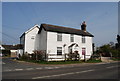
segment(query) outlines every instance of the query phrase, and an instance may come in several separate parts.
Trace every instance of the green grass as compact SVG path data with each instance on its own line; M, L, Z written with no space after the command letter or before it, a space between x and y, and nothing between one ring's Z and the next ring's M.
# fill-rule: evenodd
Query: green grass
M120 61L120 58L112 58L113 61Z
M21 61L25 61L39 64L56 64L54 65L58 64L56 65L63 64L73 64L86 63L98 63L103 61L100 60L89 60L85 62L83 61L52 61L48 62L46 61L42 61L30 60L23 60Z
M94 59L90 60L92 59L88 60L87 59L86 63L98 63L103 61L100 60L96 60Z
M82 63L82 61L53 61L49 62L45 61L40 61L30 60L26 62L31 62L41 64L73 64L78 63Z

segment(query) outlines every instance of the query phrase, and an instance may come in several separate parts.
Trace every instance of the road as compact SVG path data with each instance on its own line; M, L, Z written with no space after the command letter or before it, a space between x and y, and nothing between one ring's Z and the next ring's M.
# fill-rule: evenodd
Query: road
M20 62L14 61L10 59L6 58L4 58L3 61L3 69L2 78L5 79L118 79L118 75L120 66L119 67L118 62L106 63L102 63L90 64L86 63L82 64L78 64L62 65L45 65L33 64L24 62Z

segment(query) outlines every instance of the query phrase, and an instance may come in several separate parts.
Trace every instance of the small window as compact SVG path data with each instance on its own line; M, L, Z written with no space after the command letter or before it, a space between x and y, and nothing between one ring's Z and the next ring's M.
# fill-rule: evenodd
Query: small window
M57 55L62 55L62 47L57 47Z
M71 34L70 37L70 41L73 42L74 42L74 35Z
M34 39L36 37L32 36L31 39Z
M86 39L85 41L85 36L82 36L82 43L85 43Z
M62 41L62 33L57 33L57 41Z

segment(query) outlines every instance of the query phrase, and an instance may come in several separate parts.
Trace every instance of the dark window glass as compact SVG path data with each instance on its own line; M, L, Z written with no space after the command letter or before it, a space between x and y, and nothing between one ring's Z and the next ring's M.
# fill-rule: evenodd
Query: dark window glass
M85 43L86 39L85 41L85 36L82 36L82 43Z
M70 41L73 42L74 42L74 35L71 34L70 37Z
M63 34L59 33L57 35L57 41L62 41L62 35Z
M57 55L62 55L62 47L57 47Z

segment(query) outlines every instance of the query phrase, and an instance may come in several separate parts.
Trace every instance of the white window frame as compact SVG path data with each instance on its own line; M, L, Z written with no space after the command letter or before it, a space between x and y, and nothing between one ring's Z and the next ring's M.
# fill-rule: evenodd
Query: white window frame
M57 33L57 41L62 41L62 33Z
M70 42L74 42L74 35L72 34L70 34Z
M62 47L57 47L57 55L62 55Z
M35 36L31 36L31 39L34 40L35 38Z
M86 43L86 39L85 36L82 36L82 43Z

